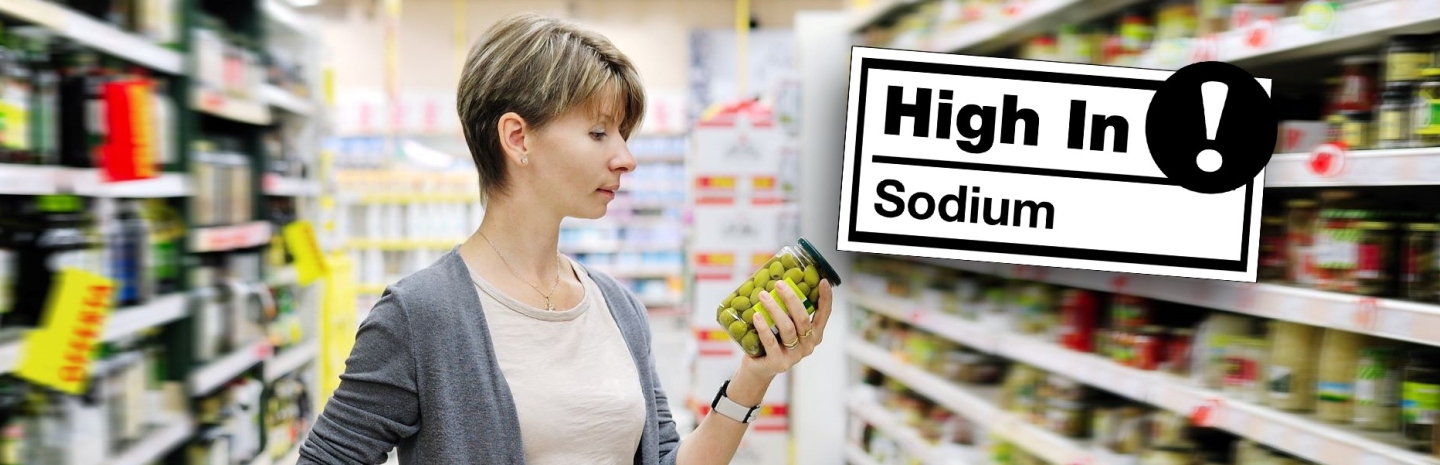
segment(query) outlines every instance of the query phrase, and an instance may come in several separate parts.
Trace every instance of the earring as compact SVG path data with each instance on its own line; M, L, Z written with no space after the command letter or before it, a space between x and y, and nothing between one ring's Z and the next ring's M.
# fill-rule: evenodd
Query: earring
M524 156L521 160L522 165L527 165L528 163L528 156Z

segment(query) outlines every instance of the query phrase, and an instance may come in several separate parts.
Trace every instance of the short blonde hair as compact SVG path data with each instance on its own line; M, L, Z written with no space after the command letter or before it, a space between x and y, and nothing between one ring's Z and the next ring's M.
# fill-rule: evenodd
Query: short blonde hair
M457 107L467 143L479 174L482 203L508 187L508 176L498 129L499 118L508 112L515 112L532 127L538 129L569 111L582 107L619 110L621 135L627 139L644 116L645 95L638 73L628 58L605 37L560 19L529 13L507 17L490 28L470 50L458 85ZM601 99L613 95L617 101Z

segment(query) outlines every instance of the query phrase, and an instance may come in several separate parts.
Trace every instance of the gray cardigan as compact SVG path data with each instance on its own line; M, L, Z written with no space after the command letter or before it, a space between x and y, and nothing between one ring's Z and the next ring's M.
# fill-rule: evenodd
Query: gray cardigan
M498 365L481 306L466 266L454 248L434 264L388 287L359 329L340 384L324 408L300 450L299 464L384 464L391 449L397 447L401 464L524 464L524 455L516 409L507 384ZM599 286L635 362L647 404L647 419L634 461L638 465L675 464L679 438L655 369L646 310L633 294L604 273L585 270Z

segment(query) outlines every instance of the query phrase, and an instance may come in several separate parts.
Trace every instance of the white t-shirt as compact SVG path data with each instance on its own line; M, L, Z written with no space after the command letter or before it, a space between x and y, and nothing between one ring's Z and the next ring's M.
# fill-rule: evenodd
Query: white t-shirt
M637 371L627 345L597 284L571 259L584 288L584 298L575 308L549 311L522 303L504 294L471 270L501 370L515 400L527 463L535 465L560 464L632 464L646 420L646 410Z

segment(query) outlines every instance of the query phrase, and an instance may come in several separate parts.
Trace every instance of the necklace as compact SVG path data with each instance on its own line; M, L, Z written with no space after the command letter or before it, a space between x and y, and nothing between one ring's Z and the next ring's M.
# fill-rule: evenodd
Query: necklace
M556 278L549 293L542 292L538 287L530 283L518 274L518 273L508 262L505 258L489 239L482 233L478 233L492 248L515 277L529 286L544 297L548 311L554 311L555 308L550 298L558 287L558 282L560 274L559 269L561 264L557 255L557 261Z

